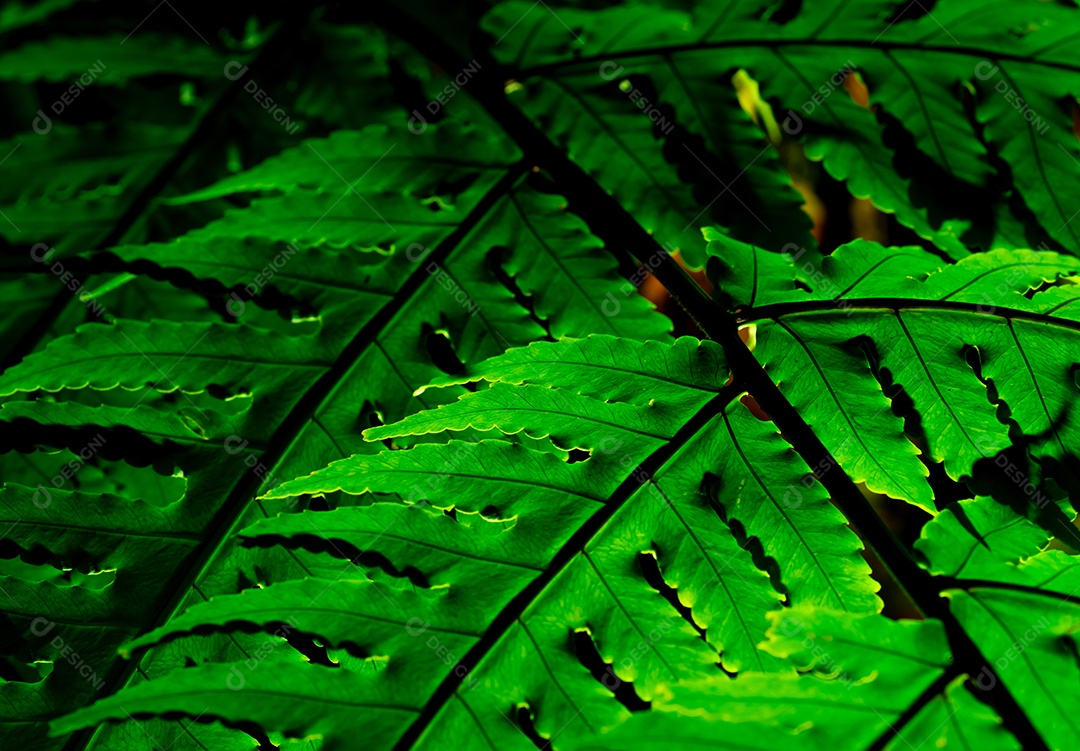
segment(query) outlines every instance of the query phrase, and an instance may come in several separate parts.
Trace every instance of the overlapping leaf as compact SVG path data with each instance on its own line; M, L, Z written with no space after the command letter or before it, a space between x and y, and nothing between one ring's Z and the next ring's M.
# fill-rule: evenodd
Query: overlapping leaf
M407 171L416 176L408 211L424 219L422 231L380 223L390 241L381 252L358 250L379 244L356 227L343 248L287 223L260 225L257 206L228 214L236 236L224 241L209 224L170 242L120 246L84 260L104 259L189 289L209 286L219 301L219 322L130 320L85 324L4 373L2 390L9 396L1 417L11 425L35 424L39 441L87 454L80 437L101 433L110 460L137 454L146 468L132 490L147 492L155 474L181 472L188 480L182 508L196 541L188 546L184 566L202 560L190 575L178 561L174 588L134 590L135 582L150 585L140 567L165 559L150 553L114 562L91 545L83 565L117 571L109 596L66 602L49 583L6 586L23 605L9 613L22 631L36 618L81 612L89 625L131 610L125 598L140 597L143 606L124 619L125 630L88 648L101 629L74 630L63 639L81 650L103 679L116 680L125 668L114 655L122 641L161 617L159 612L236 590L238 566L253 578L290 579L316 568L302 553L233 549L222 519L253 521L268 512L265 505L247 508L253 491L367 448L359 436L364 428L418 408L411 391L442 373L430 349L440 339L464 364L549 334L586 333L596 326L628 336L666 337L671 325L638 296L627 297L614 259L594 255L603 249L559 198L527 185L510 149L486 166L478 156L437 170L426 162L444 130L432 126L423 145L404 129L396 135L403 155L411 138L415 150L388 173L371 172L371 191L350 187L382 152L390 136L384 127L349 135L353 143L369 142L374 158L332 167L314 155L313 146L337 158L331 143L307 142L293 152L312 156L293 173L284 168L274 191L305 200L320 213L350 198L350 212L365 211L364 199L378 200ZM94 684L69 680L63 670L39 685L11 684L13 713L47 717L89 700ZM19 508L33 505L35 483L50 479L19 470L5 477L17 502L11 517L38 541L47 539L49 526ZM562 264L586 253L591 272L568 286L549 287L538 280L535 268L541 257ZM217 637L203 659L243 658L246 647L234 638ZM455 141L455 131L446 130L447 148L494 158L498 142ZM148 521L147 540L168 540L174 531ZM64 566L64 549L46 545L48 565ZM148 669L173 659L167 647L148 657ZM44 729L39 719L19 729L30 738ZM445 397L428 396L421 403L452 401L456 388ZM94 509L107 497L90 494L85 502ZM622 303L616 311L604 303L615 294ZM75 480L57 474L60 488ZM532 308L522 305L522 295L532 295ZM48 640L34 648L50 653Z
M1076 9L1024 2L1003 9L953 0L918 9L883 2L803 4L708 2L687 10L647 3L596 10L506 2L491 9L466 72L428 64L445 53L331 17L283 23L260 68L263 12L239 10L210 42L105 21L65 0L0 13L12 41L0 62L0 78L36 84L11 99L20 134L5 143L2 235L15 247L7 270L33 269L4 335L41 316L9 351L27 356L0 374L5 627L0 734L17 748L251 748L264 735L275 745L515 748L786 747L1018 746L1017 738L1066 749L1075 735L1075 634L1074 511L1076 268L1072 233L1074 65L1067 55ZM886 620L858 538L817 481L831 471L933 513L915 551L950 608L920 623ZM856 242L822 257L772 145L793 136L857 197L866 195L944 253ZM708 264L718 299L745 324L764 374L728 373L725 354L713 342L668 338L673 325L637 293L628 250L650 269L666 264L660 246ZM503 63L493 78L555 145L606 190L656 240L622 248L602 207L565 201L552 157L513 127L505 137L485 87L467 76ZM839 463L810 466L751 398L770 375ZM935 462L979 497L948 505L931 490ZM697 226L723 224L703 254ZM747 105L748 80L770 101ZM31 27L55 13L57 33Z
M686 248L688 223L679 216L723 208L714 218L745 240L810 246L793 194L764 135L758 135L735 105L731 75L741 69L749 73L777 114L770 130L804 140L807 153L858 197L865 197L956 259L971 250L1054 244L1072 250L1079 243L1071 217L1080 207L1071 188L1080 164L1080 145L1073 134L1072 111L1080 77L1067 52L1076 22L1076 8L1033 2L1012 3L1007 9L950 0L930 8L875 1L852 4L838 0L790 9L766 2L715 0L680 9L628 4L597 10L531 7L527 1L498 4L484 20L498 58L517 72L523 108L562 138L573 157L644 218L662 241ZM674 186L676 165L701 173L700 190L688 200L689 185ZM868 104L859 100L862 86L868 88ZM995 158L1009 165L1004 177Z
M607 689L626 680L645 701L657 699L676 681L717 677L716 661L730 671L782 671L783 663L756 648L781 600L869 614L881 607L855 538L819 490L801 482L806 470L772 426L757 419L723 387L728 374L717 347L684 338L671 345L595 336L508 352L445 384L482 379L492 384L441 407L365 433L369 441L446 431L480 430L550 441L558 448L590 451L588 460L572 463L525 443L486 438L475 443L455 441L349 458L270 491L268 499L308 494L390 492L406 489L413 506L376 504L267 519L242 534L248 544L300 548L380 563L379 584L299 580L206 603L132 645L140 648L192 633L270 627L292 612L303 630L334 645L350 638L362 654L390 661L363 689L378 710L392 695L395 706L438 709L426 738L454 732L463 705L485 733L513 746L518 729L498 721L502 702L528 705L538 731L549 736L579 716L581 731L609 729L626 715ZM365 608L324 609L348 590L377 586L384 596L396 630L354 623ZM478 654L470 676L483 691L433 696L434 682L456 678L434 660L444 645L452 655ZM610 671L600 682L570 649L567 633L586 632ZM186 680L140 689L146 712L163 711ZM639 558L651 560L687 610L685 617L649 584ZM223 705L218 716L231 723L255 722L286 733L299 729ZM113 716L127 700L120 695L71 718L82 723ZM295 681L321 680L321 673L298 666ZM427 641L405 637L419 631L433 635ZM502 587L476 586L496 576ZM414 672L435 677L418 684ZM656 464L647 476L637 466Z
M1040 291L1044 284L1076 273L1074 259L1047 251L1003 250L972 256L956 264L943 266L921 248L886 248L868 241L855 241L823 259L796 261L711 233L710 253L716 258L715 275L725 291L728 305L756 324L756 354L797 407L823 436L835 457L872 490L934 509L926 469L905 432L924 440L931 460L943 463L951 478L970 477L977 462L991 460L1010 446L1009 423L1034 440L1031 452L1042 462L1053 462L1067 484L1074 471L1065 448L1075 427L1068 417L1076 392L1067 345L1078 333L1063 304L1078 294L1072 283ZM901 390L912 402L920 424L916 425L891 409ZM761 261L766 271L756 276L749 272ZM999 415L1000 405L1008 406L1009 421Z

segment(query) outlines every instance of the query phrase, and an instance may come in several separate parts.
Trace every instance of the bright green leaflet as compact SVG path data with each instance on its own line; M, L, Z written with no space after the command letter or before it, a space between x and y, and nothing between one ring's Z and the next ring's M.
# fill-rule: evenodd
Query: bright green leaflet
M1070 748L1077 728L1075 529L1077 352L1075 181L1076 8L1036 2L984 4L945 0L923 9L874 0L795 4L734 0L699 3L497 4L473 20L458 8L299 9L282 21L261 8L220 8L232 20L216 34L104 17L93 4L62 0L0 11L0 69L17 123L1 146L0 234L11 246L0 287L8 304L0 379L4 628L11 633L0 690L0 745L44 749L253 749L263 736L283 748L519 748L754 748ZM798 144L849 194L870 200L927 243L889 248L859 240L822 255L780 156ZM942 607L920 623L885 618L862 540L922 566L909 582ZM911 550L849 521L852 482L923 510L929 519ZM648 268L716 341L683 336L639 294ZM685 286L664 248L709 271L714 302ZM62 117L49 97L80 76L94 79ZM971 497L951 504L935 493L943 476ZM741 104L734 80L757 82L763 99ZM735 325L751 325L752 357L737 343Z

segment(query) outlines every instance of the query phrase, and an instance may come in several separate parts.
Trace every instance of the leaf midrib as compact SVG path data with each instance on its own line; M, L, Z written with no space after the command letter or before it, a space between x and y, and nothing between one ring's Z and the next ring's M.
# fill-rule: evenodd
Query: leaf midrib
M1064 222L1054 235L1067 228L1075 246L1080 243L1080 238L1076 227L1071 226L1071 217L1066 217L1066 212L1058 195L1058 191L1047 176L1044 156L1040 148L1041 142L1034 127L1023 129L1030 143L1030 150L1027 155L1035 162L1040 180L1045 191L1049 196L1058 215ZM1019 95L1021 90L1019 83L1008 72L1003 69L1001 73L1015 92ZM1033 200L1038 196L1031 196L1028 200ZM1029 101L1026 96L1021 101ZM1064 149L1058 141L1055 145L1059 145ZM1074 81L1070 86L1076 86Z
M342 535L359 532L379 538L395 539L414 545L446 553L457 557L475 560L486 563L527 569L538 572L543 572L543 568L523 563L488 557L438 545L422 540L383 531L379 532L372 530L360 530L350 527L339 528L329 527L324 527L319 530L319 536L332 544L336 540L355 547L353 543ZM301 535L310 533L296 533L291 536L284 532L277 532L271 531L246 536L241 539L255 540L260 537L289 539L294 540ZM321 549L314 550L297 542L294 547L320 553ZM332 537L335 532L338 536Z
M544 365L575 365L625 373L654 380L673 384L691 389L713 393L718 393L722 390L715 387L704 386L699 384L674 378L662 376L655 373L642 372L638 370L599 363L575 361L564 359L546 360L532 359L528 361L529 365L539 364Z
M547 241L538 231L522 206L515 192L511 192L510 199L522 222L540 246L560 271L578 291L582 298L588 302L596 314L596 319L606 324L614 335L619 335L619 331L612 321L610 316L605 315L592 295L587 292L576 275L570 272L564 261L551 247Z
M267 614L283 614L289 605L275 606L245 607L233 609L223 624L210 624L216 632L228 631L238 622L245 623L249 621L259 622L254 618ZM304 613L329 614L346 616L360 620L367 620L405 627L411 621L400 621L342 607L316 607L310 604L304 608ZM454 629L444 628L428 625L424 630L470 637L480 637L476 633ZM190 631L173 631L164 635L155 647L190 635ZM324 634L317 631L297 629L297 633L314 638L322 638ZM349 640L343 640L330 646L339 647L346 643L357 643ZM334 583L351 581L348 579L338 579ZM362 583L371 580L358 580ZM270 623L278 623L276 619Z
M518 621L545 588L563 571L635 493L640 486L635 472L630 472L609 497L604 505L583 522L554 555L542 573L521 589L493 619L481 638L460 660L458 664L467 667L461 674L466 676L487 656L513 624ZM728 385L686 421L675 435L637 465L650 477L685 445L705 428L716 413L723 410L740 391ZM463 678L452 671L445 676L423 707L420 716L400 737L394 747L394 751L408 751L442 708L456 692Z
M995 306L993 311L987 312L978 309L987 305L980 303L929 299L884 297L841 301L823 300L783 302L764 305L757 308L740 311L739 318L740 323L771 320L776 321L782 317L831 312L848 312L852 310L901 312L907 310L960 312L1006 320L1027 320L1080 332L1080 321L1054 317L1046 312L1042 312Z
M1059 716L1071 725L1074 733L1080 730L1074 720L1077 715L1068 713L1059 703L1055 693L1045 682L1037 666L1029 655L1027 649L1019 650L1019 657L1025 663L1032 678L1052 705ZM1012 629L999 615L993 608L988 605L973 592L968 592L969 596L1008 637L1012 644L1022 643Z
M803 350L821 379L829 395L847 424L851 434L862 448L864 454L871 459L883 474L893 485L892 491L907 492L909 489L905 483L896 479L888 468L884 465L876 452L869 449L863 438L863 431L859 429L845 407L845 401L840 398L830 380L827 370L821 366L809 345L799 334L784 324L776 321L784 330Z
M740 460L776 510L782 517L786 525L796 536L800 544L808 554L832 593L843 610L848 611L846 603L834 584L832 575L826 569L813 546L808 543L801 529L791 519L766 483L762 480L760 474L746 455L726 413L724 415L724 421L732 443ZM738 513L732 515L738 518Z
M375 314L340 351L337 359L293 407L274 432L264 457L271 456L273 468L288 454L304 428L358 361L396 316L414 297L428 275L422 266L410 274L398 289L394 297ZM233 537L263 479L245 469L234 484L212 520L204 530L206 544L197 549L196 557L167 600L145 626L148 632L162 626L177 615L185 600L188 591L193 588ZM498 200L524 173L525 166L519 163L491 188L432 254L442 260L452 252ZM127 684L132 676L140 667L142 659L132 660L107 693L115 693L116 688Z
M577 57L573 60L545 63L522 69L519 74L522 78L542 75L548 76L579 67L594 71L596 64L601 62L643 57L661 57L683 53L693 53L721 49L766 48L774 50L793 47L865 49L883 53L890 53L895 50L916 50L922 53L928 52L1041 66L1080 73L1080 65L1034 58L976 47L936 45L926 45L915 42L867 42L863 40L841 39L788 39L762 38L718 42L694 43L641 48L598 55Z
M528 118L507 101L501 79L485 67L469 90L520 147L525 156L551 171L574 207L608 247L629 247L640 259L648 248L659 254L660 262L655 274L704 333L720 342L735 373L735 384L752 386L753 395L791 441L797 451L812 467L820 460L834 461L822 443L739 339L735 318L719 308L628 212L561 152ZM923 612L940 618L950 630L949 641L962 665L969 666L987 663L969 636L964 632L931 585L929 577L903 550L845 473L827 475L822 481L850 522L858 528ZM411 14L385 4L370 5L360 16L408 42L445 69L460 69L468 61ZM1002 709L1007 728L1032 748L1047 748L1017 700L1001 685L987 697L992 705ZM423 714L396 746L407 750L434 717Z
M172 540L196 542L202 539L197 533L186 533L162 531L146 532L104 527L94 527L81 525L33 520L24 521L27 526L55 528L80 532L88 532L98 535L106 535L122 537L140 537L153 539ZM0 524L7 523L9 519L0 518ZM22 521L21 517L15 521Z

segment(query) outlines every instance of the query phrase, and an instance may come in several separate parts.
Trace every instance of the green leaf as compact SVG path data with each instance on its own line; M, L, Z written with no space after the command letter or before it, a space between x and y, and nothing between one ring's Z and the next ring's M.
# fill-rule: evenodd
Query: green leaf
M626 6L589 10L568 7L536 13L523 1L501 4L483 20L499 60L513 67L530 98L524 108L549 127L583 133L577 141L564 140L584 166L628 205L652 183L664 185L662 160L697 165L716 155L709 196L731 192L730 209L715 220L730 228L754 222L758 235L806 246L806 236L776 239L777 225L790 227L795 200L778 201L782 178L764 137L752 149L717 102L731 101L730 73L743 67L760 85L763 96L778 112L773 132L803 139L808 154L858 197L866 198L954 258L963 258L971 247L987 250L1012 244L1044 241L1077 246L1066 194L1080 148L1072 134L1071 102L1080 79L1066 52L1077 9L1019 2L1001 13L955 0L925 13L917 8L902 14L887 2L801 6L789 18L763 2L705 2L688 11ZM1016 169L1016 188L1038 224L1019 228L1025 212L1011 195L994 184L991 154L999 155ZM650 215L670 199L653 201L647 215L662 239L682 248L674 220L664 227ZM661 122L704 139L707 152L674 141ZM856 75L868 89L868 106L861 105L847 88ZM961 90L975 93L974 118L964 108ZM694 215L708 205L708 199L681 203ZM553 90L558 87L565 105L553 119ZM589 154L595 142L608 145L601 160ZM604 82L628 81L626 96Z
M25 82L44 81L73 84L65 96L72 100L91 84L119 85L138 77L163 74L209 78L219 75L229 59L212 50L205 41L190 41L175 35L162 35L147 31L133 32L128 36L82 37L54 38L46 42L28 44L0 56L0 79ZM62 112L65 106L58 106L53 112Z
M312 749L759 748L1071 748L1076 733L1078 432L1076 142L1076 7L1025 0L1011 4L858 2L502 3L479 9L411 2L363 7L118 5L51 1L0 11L6 128L0 148L0 230L4 243L0 435L0 747L53 750Z

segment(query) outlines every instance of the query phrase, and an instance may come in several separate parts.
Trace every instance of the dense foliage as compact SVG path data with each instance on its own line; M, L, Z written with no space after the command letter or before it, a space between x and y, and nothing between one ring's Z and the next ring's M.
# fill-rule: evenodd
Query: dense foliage
M19 0L0 8L0 93L6 106L0 145L0 286L9 311L0 323L0 599L0 745L6 749L673 749L1068 749L1080 731L1080 569L1075 565L1080 393L1080 137L1080 9L1072 2L685 0L187 5Z

